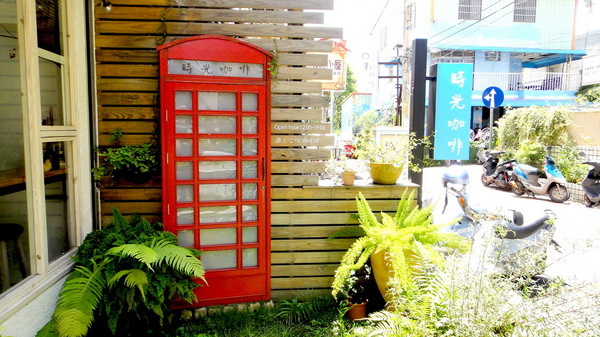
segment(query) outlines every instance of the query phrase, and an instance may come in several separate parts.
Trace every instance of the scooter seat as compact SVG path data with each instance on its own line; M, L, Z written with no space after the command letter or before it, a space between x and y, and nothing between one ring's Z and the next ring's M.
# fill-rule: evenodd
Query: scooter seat
M532 175L536 175L538 176L542 175L542 171L539 169L535 167L529 165L523 164L519 164L519 168L523 171L524 174L528 176Z
M545 226L552 226L545 223L549 218L549 215L546 213L545 215L539 218L533 222L527 225L523 225L519 226L511 222L507 222L502 225L506 230L506 233L499 231L500 237L506 239L522 239L526 238L530 236L536 232L541 228Z

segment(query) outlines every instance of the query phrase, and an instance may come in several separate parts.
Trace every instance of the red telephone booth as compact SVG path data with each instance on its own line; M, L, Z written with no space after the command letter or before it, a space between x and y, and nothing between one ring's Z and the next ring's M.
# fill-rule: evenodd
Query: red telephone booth
M163 220L166 229L177 235L181 246L192 247L203 251L201 259L205 268L208 286L197 287L198 306L265 300L270 298L270 130L270 78L267 63L273 58L269 52L245 42L222 36L198 36L183 39L158 47L160 54L161 133L163 180Z

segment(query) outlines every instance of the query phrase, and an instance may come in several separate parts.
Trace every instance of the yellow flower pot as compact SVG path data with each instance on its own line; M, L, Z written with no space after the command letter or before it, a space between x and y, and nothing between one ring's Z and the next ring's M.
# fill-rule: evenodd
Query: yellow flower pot
M403 168L402 166L395 166L392 164L370 163L370 173L374 184L395 185L402 172Z

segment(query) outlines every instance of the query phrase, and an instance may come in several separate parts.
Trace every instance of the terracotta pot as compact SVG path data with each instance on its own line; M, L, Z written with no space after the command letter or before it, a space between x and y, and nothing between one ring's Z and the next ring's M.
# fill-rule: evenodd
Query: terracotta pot
M403 166L395 166L392 164L370 163L370 167L371 177L374 184L395 185L402 172Z
M340 174L342 180L342 184L348 186L350 186L354 185L355 178L355 174L352 172L349 171L345 171Z
M350 308L349 308L347 312L348 318L354 321L356 320L363 319L367 317L367 308L368 300L367 300L363 303L357 304L349 303Z

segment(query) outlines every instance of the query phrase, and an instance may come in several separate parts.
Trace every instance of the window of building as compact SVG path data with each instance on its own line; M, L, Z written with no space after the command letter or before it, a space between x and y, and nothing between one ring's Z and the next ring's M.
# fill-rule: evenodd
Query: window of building
M524 22L531 23L535 22L536 16L536 0L514 0L514 22Z
M480 20L481 18L482 4L482 0L459 0L459 10L458 19L467 20Z
M70 270L72 254L91 227L91 202L89 126L89 108L87 83L85 2L74 0L2 0L0 4L0 27L3 31L0 41L0 74L3 84L0 89L0 143L0 213L0 319L9 315L66 274Z

